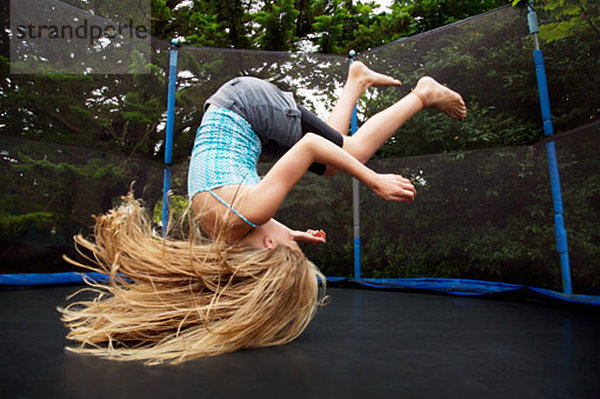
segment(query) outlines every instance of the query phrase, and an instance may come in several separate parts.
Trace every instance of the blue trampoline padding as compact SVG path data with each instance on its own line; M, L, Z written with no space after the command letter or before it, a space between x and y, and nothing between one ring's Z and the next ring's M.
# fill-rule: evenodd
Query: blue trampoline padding
M406 279L363 279L357 282L364 285L377 286L383 285L392 288L432 290L460 295L484 295L505 292L523 288L523 286L498 282L492 282L476 280L436 278L408 278Z
M567 303L600 306L600 296L572 294L571 295L551 290L541 288L497 282L463 279L429 278L401 278L397 279L363 279L359 280L347 279L344 281L367 287L387 289L425 291L442 293L456 296L469 297L481 297L521 292L527 294L535 294L563 302ZM338 278L331 279L328 276L327 280L332 283L338 283L343 281Z
M514 292L532 293L563 302L567 303L600 306L600 296L582 295L574 294L570 295L555 291L546 289L506 283L463 279L429 278L368 279L356 280L344 277L327 277L327 282L332 284L345 282L373 288L423 291L435 292L464 297L480 297L498 295ZM82 273L78 272L66 272L62 273L38 273L16 274L0 274L0 285L9 286L36 286L66 284L79 284L84 282L84 276L89 279L100 282L108 281L108 275L92 272Z
M348 278L344 277L335 277L327 276L326 278L327 282L332 283L336 283L343 282L348 280Z
M0 274L0 285L13 286L40 286L47 285L70 284L84 283L84 276L92 280L100 282L105 282L109 280L107 275L95 272L79 273L81 272L65 272L61 273L34 273L12 274Z

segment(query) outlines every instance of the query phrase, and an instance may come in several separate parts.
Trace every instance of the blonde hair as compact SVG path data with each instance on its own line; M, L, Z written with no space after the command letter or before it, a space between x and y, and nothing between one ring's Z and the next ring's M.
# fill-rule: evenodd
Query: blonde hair
M121 205L97 218L92 241L79 235L74 238L77 250L92 264L85 264L66 258L72 264L109 275L109 281L104 283L86 279L88 286L71 296L84 297L59 310L62 314L61 319L70 330L66 337L81 344L68 347L69 351L96 355L116 360L143 360L147 365L168 362L174 364L200 357L216 355L241 349L285 344L297 338L305 329L315 314L317 307L324 302L325 279L317 267L302 254L282 245L272 250L229 244L220 238L209 240L203 236L188 212L181 218L187 220L188 237L179 230L180 239L162 238L154 231L146 211L130 193Z

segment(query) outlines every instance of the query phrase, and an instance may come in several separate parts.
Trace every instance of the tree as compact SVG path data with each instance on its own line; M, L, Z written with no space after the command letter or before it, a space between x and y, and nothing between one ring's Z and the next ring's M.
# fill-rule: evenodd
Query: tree
M195 0L190 7L181 6L180 1L152 0L153 19L152 24L153 33L166 40L183 36L188 44L200 46L246 49L260 49L274 51L289 51L298 49L301 43L310 43L309 48L316 48L320 53L345 54L351 49L364 51L403 37L438 27L492 9L508 2L499 0L471 0L467 1L449 0L440 1L426 0L416 0L394 3L389 12L376 12L377 3L372 1L334 0L269 0L262 2L255 1Z
M259 26L256 40L259 48L264 50L277 51L287 51L292 50L297 39L296 33L297 31L297 19L301 12L294 8L294 4L293 0L279 0L269 1L264 2L263 9L254 15L252 19Z
M419 33L431 30L490 10L507 4L507 1L497 0L463 1L459 0L414 0L402 2L403 10L411 16L416 32Z

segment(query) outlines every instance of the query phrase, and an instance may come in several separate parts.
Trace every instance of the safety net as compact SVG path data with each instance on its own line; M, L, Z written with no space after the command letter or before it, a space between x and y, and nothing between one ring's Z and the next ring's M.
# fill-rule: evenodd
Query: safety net
M370 89L357 103L359 125L410 92L420 76L430 75L461 93L468 105L468 118L462 123L429 109L410 119L367 164L378 172L400 173L412 180L419 194L412 204L387 203L362 186L360 192L362 277L381 279L448 279L459 282L474 280L561 290L560 266L555 244L552 203L535 74L525 12L518 8L506 7L359 54L355 57L378 71L400 78L404 86ZM160 217L169 52L170 44L152 37L150 60L133 57L127 62L151 73L9 74L8 32L0 32L3 51L2 66L5 77L0 84L0 145L3 190L0 199L0 273L57 272L75 270L61 259L62 254L73 254L72 234L88 232L93 223L91 215L105 212L131 189L143 200L159 227ZM574 293L600 294L600 272L597 260L600 252L599 102L590 89L599 85L600 44L597 38L580 35L544 44L562 184ZM240 75L258 76L294 93L297 100L325 119L340 93L349 65L348 57L316 54L304 54L179 46L178 53L177 86L174 125L172 196L175 212L186 205L186 177L189 155L205 101L223 82ZM308 174L287 198L276 217L294 229L321 228L327 231L328 243L324 246L309 246L303 249L327 276L352 277L354 268L351 178L343 175L327 179ZM259 171L264 174L273 162L263 158Z

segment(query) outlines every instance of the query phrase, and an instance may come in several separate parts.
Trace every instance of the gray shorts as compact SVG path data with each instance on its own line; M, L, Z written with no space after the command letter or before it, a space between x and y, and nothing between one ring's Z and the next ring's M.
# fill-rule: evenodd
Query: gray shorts
M302 137L301 112L295 101L292 93L282 91L273 84L254 77L237 77L222 85L219 90L208 99L205 104L205 109L211 104L234 111L248 121L261 141L262 145L262 152L266 155L276 158L280 156L295 144Z

